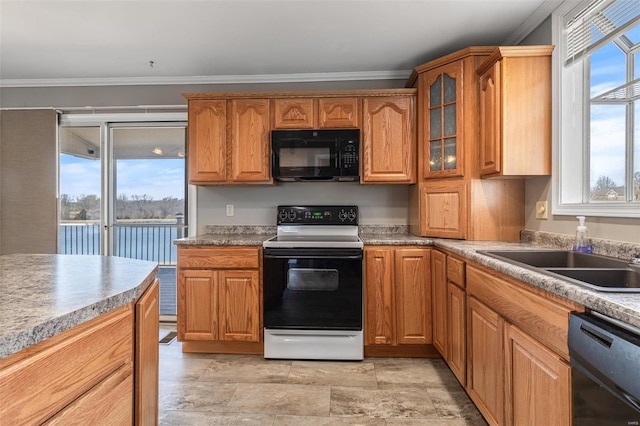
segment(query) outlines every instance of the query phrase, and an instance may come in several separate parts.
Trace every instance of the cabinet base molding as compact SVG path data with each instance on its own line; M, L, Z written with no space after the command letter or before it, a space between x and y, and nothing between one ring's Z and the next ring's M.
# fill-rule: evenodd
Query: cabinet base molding
M419 358L441 358L440 354L432 344L426 344L422 345L399 345L395 346L387 345L373 345L369 346L365 345L364 352L365 357L396 357Z
M255 354L262 355L264 352L264 347L262 342L250 342L210 341L191 341L182 343L182 353L213 353L236 354Z

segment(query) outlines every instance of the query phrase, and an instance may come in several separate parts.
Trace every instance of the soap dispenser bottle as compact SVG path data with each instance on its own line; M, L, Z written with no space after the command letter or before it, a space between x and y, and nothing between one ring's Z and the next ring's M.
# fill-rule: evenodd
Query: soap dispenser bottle
M585 225L585 216L577 216L578 221L579 219L579 224L576 229L576 234L575 241L574 245L572 249L575 252L592 253L592 248L589 242L587 231L587 227Z

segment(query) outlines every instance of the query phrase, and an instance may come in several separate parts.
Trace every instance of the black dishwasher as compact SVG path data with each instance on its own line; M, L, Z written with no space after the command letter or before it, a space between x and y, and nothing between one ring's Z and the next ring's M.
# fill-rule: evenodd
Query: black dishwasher
M640 425L640 330L594 312L589 314L572 314L570 319L569 334L569 350L572 369L573 419L574 426Z

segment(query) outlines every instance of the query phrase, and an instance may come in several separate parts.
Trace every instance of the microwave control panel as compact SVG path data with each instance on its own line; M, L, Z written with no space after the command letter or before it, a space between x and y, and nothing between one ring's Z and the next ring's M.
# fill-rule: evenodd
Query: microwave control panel
M345 141L340 145L342 149L341 154L341 162L342 168L347 170L356 169L356 171L359 167L359 145L358 141L352 140L348 140L350 141Z

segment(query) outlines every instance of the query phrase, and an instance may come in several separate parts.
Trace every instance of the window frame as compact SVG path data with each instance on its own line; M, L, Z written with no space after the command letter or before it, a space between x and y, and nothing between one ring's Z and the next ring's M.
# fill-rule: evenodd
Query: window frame
M565 70L564 59L566 55L566 47L563 38L564 16L580 7L588 5L591 1L576 2L567 0L552 13L552 42L556 47L552 55L552 88L553 110L552 121L553 131L552 168L553 172L551 189L552 207L552 215L587 215L597 217L622 217L635 218L640 217L640 202L620 201L594 202L585 202L590 196L589 168L590 155L589 150L590 116L584 111L590 101L589 73L588 58ZM633 157L629 151L634 151L627 142L625 168L633 174ZM583 81L581 94L575 89L579 84L569 84L570 81ZM627 184L628 177L625 172L626 195L633 191ZM627 131L633 130L634 122L627 120Z

